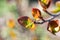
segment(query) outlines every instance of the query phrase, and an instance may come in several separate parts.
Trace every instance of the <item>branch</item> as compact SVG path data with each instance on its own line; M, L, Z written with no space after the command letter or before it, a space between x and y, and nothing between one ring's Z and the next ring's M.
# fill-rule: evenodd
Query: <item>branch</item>
M49 22L55 18L60 15L60 13L56 15L53 15L53 17L47 20L45 20L42 22L38 22L34 21L35 24L42 24L46 22Z

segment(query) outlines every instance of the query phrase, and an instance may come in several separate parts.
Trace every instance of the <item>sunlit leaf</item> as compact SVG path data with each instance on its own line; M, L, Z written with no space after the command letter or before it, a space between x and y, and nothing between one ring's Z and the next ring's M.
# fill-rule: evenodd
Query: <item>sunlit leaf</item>
M52 13L56 13L60 12L60 1L57 1L56 4L56 8L51 11Z
M45 7L45 9L49 7L51 3L51 0L39 0L39 2L44 9Z
M40 10L36 8L33 8L32 10L32 14L35 20L40 20L41 14Z
M58 24L58 20L52 20L54 21L50 21L48 24L48 26L47 30L52 33L54 34L60 31L60 26Z
M58 7L56 8L51 11L52 13L56 13L60 12L60 8Z
M33 30L36 28L34 23L33 22L29 17L25 16L22 16L24 17L20 17L18 20L18 23L22 25L23 26L28 29Z

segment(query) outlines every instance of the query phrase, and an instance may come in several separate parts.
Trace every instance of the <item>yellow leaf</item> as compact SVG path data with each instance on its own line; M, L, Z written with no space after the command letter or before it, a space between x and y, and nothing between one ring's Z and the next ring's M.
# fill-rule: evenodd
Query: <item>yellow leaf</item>
M7 26L11 28L13 28L15 25L15 23L13 19L11 19L7 21Z
M10 31L10 35L12 39L15 39L16 37L16 33L15 35L14 31Z

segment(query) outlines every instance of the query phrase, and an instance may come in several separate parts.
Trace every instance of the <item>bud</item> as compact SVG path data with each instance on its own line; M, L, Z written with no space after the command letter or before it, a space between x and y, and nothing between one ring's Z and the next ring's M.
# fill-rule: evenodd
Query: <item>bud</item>
M40 20L41 14L40 10L36 8L33 8L32 10L32 14L35 20Z
M51 0L40 0L38 1L44 9L46 9L50 6L51 2Z
M47 30L52 33L54 34L60 31L59 20L53 20L48 23L48 27Z
M25 16L22 16L24 17L20 17L18 20L18 23L22 25L23 26L28 29L33 30L36 28L34 23L33 22L29 17Z

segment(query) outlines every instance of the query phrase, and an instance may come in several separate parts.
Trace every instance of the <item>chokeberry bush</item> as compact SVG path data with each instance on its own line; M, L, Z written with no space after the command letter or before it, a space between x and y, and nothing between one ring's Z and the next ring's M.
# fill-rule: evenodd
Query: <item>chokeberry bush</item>
M0 0L0 40L51 40L49 39L54 40L60 40L59 36L58 38L56 34L60 32L60 17L59 19L60 13L60 0L4 0ZM36 2L37 1L38 2L37 6L38 4L40 8L41 6L41 9L39 9L39 8L34 6L34 3L32 3L33 1ZM45 17L43 16L48 16L49 14L50 17L43 18ZM33 8L31 7L33 4L34 7ZM30 13L32 15L32 19L30 15ZM29 16L24 16L24 15L28 15L29 14ZM28 14L24 14L27 13L28 13ZM30 10L31 8L31 12ZM22 15L20 15L21 13ZM59 33L58 35L60 35ZM50 9L52 10L49 10ZM46 14L48 15L45 15Z
M55 18L60 15L60 1L57 1L54 5L57 7L55 8L49 12L49 10L47 10L51 5L51 4L53 0L38 0L38 2L41 6L43 8L42 11L47 12L45 13L49 15L53 17L47 20L45 20L41 14L43 13L37 8L32 8L32 15L34 19L34 20L31 19L27 16L23 16L18 18L18 23L20 24L25 28L32 31L35 30L36 26L35 24L42 24L46 22L48 22L47 26L47 30L53 34L56 35L56 33L60 31L59 20L58 19L52 20ZM38 22L41 20L42 20L42 22Z

